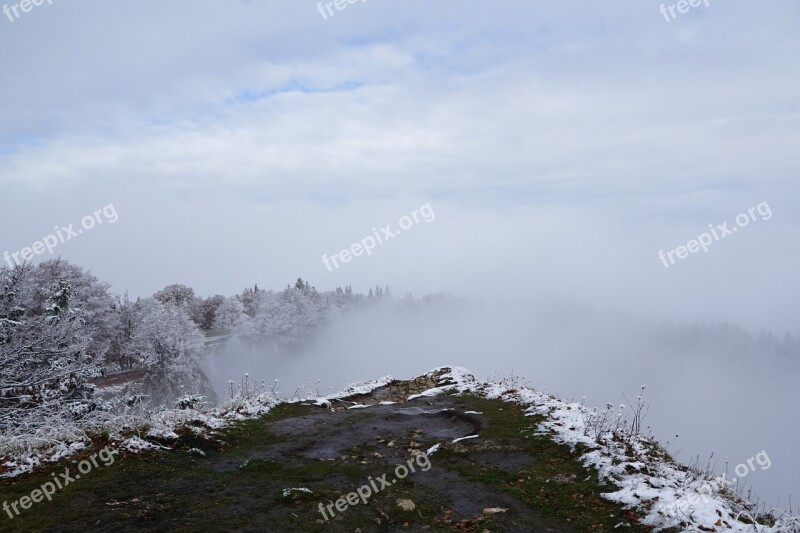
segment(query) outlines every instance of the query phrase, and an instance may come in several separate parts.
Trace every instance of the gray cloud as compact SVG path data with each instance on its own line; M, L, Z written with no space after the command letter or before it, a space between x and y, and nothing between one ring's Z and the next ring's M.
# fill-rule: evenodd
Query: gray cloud
M388 282L396 295L442 291L493 299L565 298L640 317L739 321L755 333L761 328L798 333L796 273L800 267L797 172L799 139L797 2L712 2L667 24L659 12L660 2L576 3L369 1L322 20L313 1L191 2L53 1L11 22L0 17L0 246L15 251L112 202L120 220L58 247L58 253L113 283L115 291L145 296L174 281L189 284L200 294L232 294L253 283L277 289L300 276L323 289L352 284L357 290ZM428 201L438 218L331 273L322 265L321 255L334 253ZM775 215L666 270L656 256L766 200ZM696 454L738 437L736 427L710 436L698 414L689 425L700 437L689 446ZM557 381L565 366L554 365L537 385L578 395L584 381ZM512 367L532 345L529 339L503 345L509 355L497 365ZM632 371L607 386L635 390L640 376ZM683 368L681 378L699 387L703 377ZM740 370L730 370L730 381L745 387ZM769 391L771 376L759 381L756 390ZM773 434L749 453L778 442ZM590 391L611 396L611 387Z

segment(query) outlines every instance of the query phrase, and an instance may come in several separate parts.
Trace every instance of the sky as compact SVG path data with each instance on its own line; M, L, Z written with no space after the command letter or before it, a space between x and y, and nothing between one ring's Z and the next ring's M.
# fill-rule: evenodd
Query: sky
M0 17L0 251L5 265L28 246L37 262L57 255L91 270L116 292L145 297L171 283L185 283L202 296L237 293L247 286L280 289L300 276L321 290L350 285L357 291L388 283L395 295L443 292L488 301L565 301L638 318L732 321L749 329L797 333L800 201L797 175L800 143L798 2L709 1L681 13L658 1L572 2L366 0L330 10L314 1L82 1L48 0L24 13L13 1ZM774 433L754 442L736 439L736 411L725 411L729 429L715 434L697 404L720 399L709 390L698 396L669 396L656 382L654 394L672 414L655 416L667 433L687 419L691 454L737 441L730 455L744 457L771 443L780 463L769 498L789 492L799 465L787 440ZM577 397L587 393L602 403L622 391L635 392L640 375L630 368L618 382L594 380L549 363L539 372L537 385ZM742 407L754 421L767 398L780 407L773 416L792 417L790 385L761 375L756 386L739 368L725 370L738 388L762 399ZM499 344L512 356L497 363L505 371L534 344L517 322L501 330L523 339ZM717 371L706 361L683 382L700 391L706 376ZM466 361L485 371L481 340L456 343L473 349ZM569 348L569 364L580 369L578 352L592 351L591 339ZM386 227L394 236L356 256L354 246L382 236ZM555 333L535 349L559 352ZM448 343L439 337L426 348L444 350ZM755 434L767 432L770 418L761 418ZM396 372L371 364L371 374ZM344 354L342 334L331 333ZM338 257L336 269L324 262Z
M304 1L126 3L117 1L71 3L56 1L0 18L0 47L5 51L0 76L0 235L4 251L17 252L110 204L119 218L57 246L52 253L81 264L122 292L145 296L172 282L187 283L201 295L231 294L255 283L278 289L301 275L323 290L349 284L358 290L387 282L399 292L529 296L553 294L657 316L731 319L753 327L798 332L794 319L799 286L790 282L800 263L797 235L798 50L797 3L711 2L672 16L657 3L628 1L610 5L504 2L354 2L340 11ZM331 272L321 261L429 202L438 217ZM658 253L670 251L764 201L774 215L685 258L659 259Z

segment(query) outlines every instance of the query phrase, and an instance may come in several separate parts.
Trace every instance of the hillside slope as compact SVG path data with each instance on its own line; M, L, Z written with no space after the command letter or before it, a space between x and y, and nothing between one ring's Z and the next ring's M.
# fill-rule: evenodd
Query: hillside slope
M480 383L463 370L443 368L411 381L385 380L350 389L349 394L273 405L265 415L246 416L221 428L200 414L169 438L150 436L148 442L169 447L135 454L123 450L115 464L95 470L43 502L13 518L2 515L2 530L31 531L237 530L242 531L475 531L488 532L653 531L753 531L753 527L733 518L745 503L724 495L724 489L672 462L657 444L639 436L607 435L589 439L585 425L590 413L580 406L512 385ZM84 449L81 456L0 486L3 501L17 501L90 452Z

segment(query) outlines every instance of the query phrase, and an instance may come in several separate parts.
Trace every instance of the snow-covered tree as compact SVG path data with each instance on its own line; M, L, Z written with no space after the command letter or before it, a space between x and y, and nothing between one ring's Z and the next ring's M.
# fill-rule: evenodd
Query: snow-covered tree
M137 303L137 326L132 340L139 366L148 370L143 385L151 404L170 404L179 396L195 393L207 393L209 388L196 362L205 350L204 336L197 326L183 309L172 305L166 305L154 299L147 299Z
M118 371L130 370L138 365L138 355L134 340L138 330L139 318L136 305L129 300L127 294L117 298L115 305L116 321L116 327L112 333L109 348L103 362L108 366Z
M115 301L109 292L109 285L101 281L84 269L61 259L57 258L42 262L30 269L29 284L30 290L27 296L29 312L37 315L47 312L49 293L50 288L63 281L69 282L70 306L74 312L79 313L83 322L84 334L90 338L87 353L99 364L110 346L111 339L117 326L117 316L114 309Z
M187 286L182 284L173 284L167 286L154 294L153 298L164 304L177 306L189 309L195 302L196 298L194 290Z
M198 298L192 316L196 323L205 331L212 329L214 325L219 307L224 303L226 297L219 295L215 295L205 299Z
M0 268L0 389L0 426L5 431L23 425L30 425L47 415L61 413L65 416L79 415L93 408L89 400L92 389L87 380L99 374L99 368L87 351L92 339L86 335L85 319L81 310L72 307L74 291L69 280L60 279L45 287L37 286L36 266L24 265L13 269Z
M173 404L176 397L197 393L213 397L207 380L196 364L205 349L204 335L189 317L186 298L169 298L167 305L155 299L131 302L126 297L111 298L107 286L79 267L56 258L34 266L27 264L12 269L0 268L0 429L35 431L44 424L78 418L98 408L111 409L121 398L95 399L95 382L105 374L138 369L137 380L126 384L120 393L144 395L149 399L148 405ZM162 294L191 295L187 290L172 290Z
M215 328L225 330L242 337L248 337L254 334L255 330L252 320L245 312L245 307L238 297L229 297L218 307L214 324Z

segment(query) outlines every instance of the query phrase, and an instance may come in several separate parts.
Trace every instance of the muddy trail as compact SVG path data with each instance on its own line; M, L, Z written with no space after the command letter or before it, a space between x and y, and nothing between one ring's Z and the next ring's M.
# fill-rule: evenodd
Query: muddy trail
M619 531L651 531L637 523L638 516L600 497L611 487L599 485L596 474L582 467L576 459L581 454L533 432L538 419L525 415L519 406L473 395L447 393L408 400L409 396L439 385L432 376L409 381L395 381L368 394L349 397L321 406L297 403L280 405L262 418L237 423L219 434L220 441L198 440L188 431L167 451L121 456L113 465L96 469L55 495L11 519L4 513L0 519L0 531L170 531L381 532L408 531L547 532ZM65 463L0 487L3 501L18 500L73 463Z

